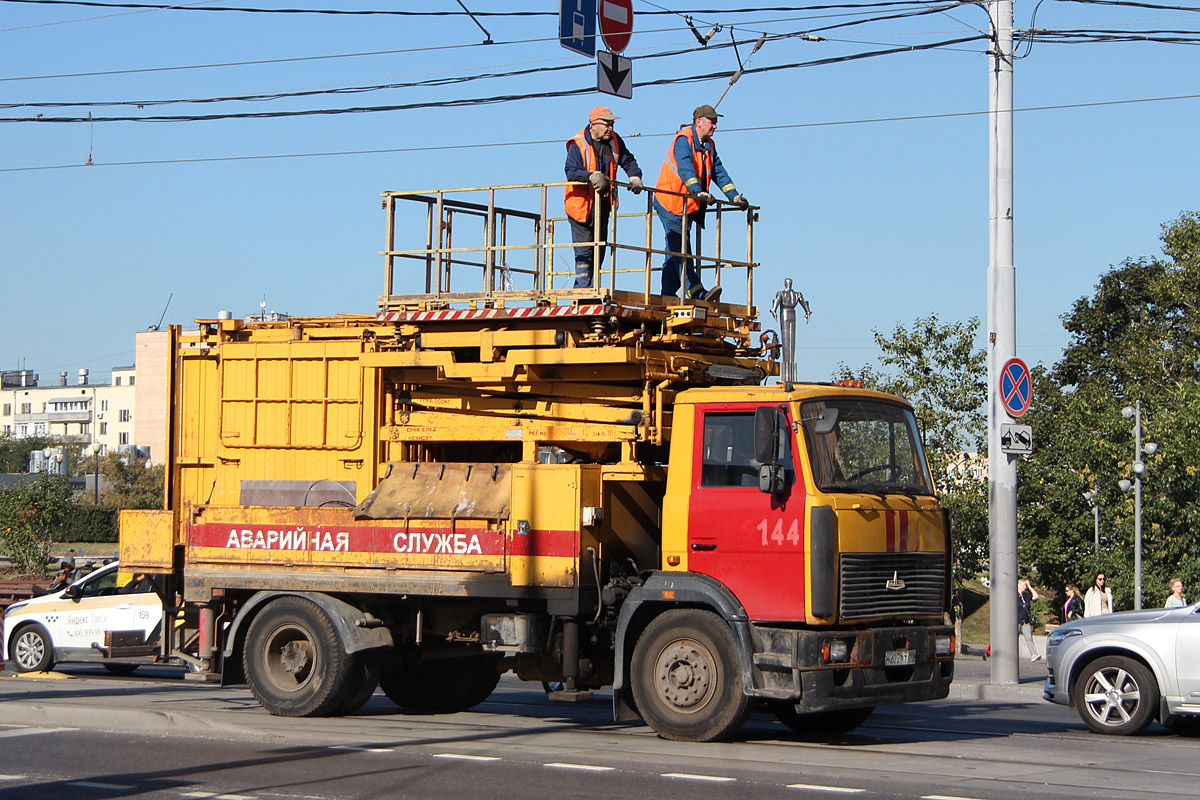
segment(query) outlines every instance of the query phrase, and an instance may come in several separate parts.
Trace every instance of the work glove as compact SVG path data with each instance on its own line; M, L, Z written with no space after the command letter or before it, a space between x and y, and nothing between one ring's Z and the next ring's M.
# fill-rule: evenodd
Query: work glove
M608 189L609 184L609 180L603 173L596 171L589 174L589 180L592 185L597 191L602 192Z
M710 203L714 202L714 197L711 193L707 192L700 192L695 195L696 199L704 203Z
M733 203L741 209L745 210L750 206L749 201L741 194L737 194L732 200Z
M629 178L629 187L632 193L639 194L643 191L644 187L642 179L637 176Z

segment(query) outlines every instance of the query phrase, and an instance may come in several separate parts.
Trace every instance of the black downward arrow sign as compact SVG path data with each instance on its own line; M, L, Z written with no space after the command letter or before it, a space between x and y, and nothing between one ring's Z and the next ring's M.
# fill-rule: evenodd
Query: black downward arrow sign
M607 59L601 59L600 63L614 92L619 92L622 85L626 77L630 73L630 68L621 69L616 66L618 59L615 55L611 57L611 62Z

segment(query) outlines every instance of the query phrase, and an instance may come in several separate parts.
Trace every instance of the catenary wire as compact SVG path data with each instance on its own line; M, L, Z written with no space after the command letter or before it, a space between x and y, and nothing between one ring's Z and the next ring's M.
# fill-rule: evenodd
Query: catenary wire
M148 160L115 162L99 162L92 164L69 164L22 167L0 167L0 173L98 167L141 166L324 157L463 150L502 147L560 145L561 139L512 142L496 142L454 145L434 145L418 147L260 155ZM759 126L731 127L724 129L723 134L814 128L895 122L919 121L984 116L994 113L990 111L965 111L932 114L910 115ZM1024 113L1200 99L1200 94L1179 95L1021 107L1012 109L1014 113ZM624 138L654 138L675 135L670 133L624 134Z

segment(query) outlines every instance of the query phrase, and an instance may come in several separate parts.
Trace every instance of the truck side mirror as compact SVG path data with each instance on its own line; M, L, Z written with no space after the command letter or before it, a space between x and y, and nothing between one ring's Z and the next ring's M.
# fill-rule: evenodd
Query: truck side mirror
M758 487L761 492L776 495L782 495L785 489L783 468L777 465L769 464L765 464L760 467Z
M778 442L779 438L778 423L779 416L777 410L774 406L763 406L756 409L755 414L754 432L755 460L764 465L775 465L778 461Z

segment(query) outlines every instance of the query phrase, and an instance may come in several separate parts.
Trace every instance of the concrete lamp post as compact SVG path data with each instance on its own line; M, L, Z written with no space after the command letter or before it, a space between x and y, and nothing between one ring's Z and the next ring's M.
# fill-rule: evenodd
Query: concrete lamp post
M1153 455L1158 451L1158 444L1151 442L1142 443L1141 401L1137 400L1134 406L1127 406L1121 412L1124 419L1134 419L1133 433L1135 442L1134 461L1131 468L1134 475L1133 482L1123 479L1117 483L1124 493L1133 488L1135 507L1134 511L1135 533L1134 549L1135 563L1135 610L1142 609L1142 522L1141 515L1142 487L1141 476L1146 469L1142 455Z
M1099 551L1099 517L1098 494L1098 489L1094 489L1083 493L1083 497L1091 508L1094 519L1094 540L1095 554L1098 555Z
M94 504L99 506L99 457L103 446L97 442L93 442L85 448L86 454L93 456L94 462Z

